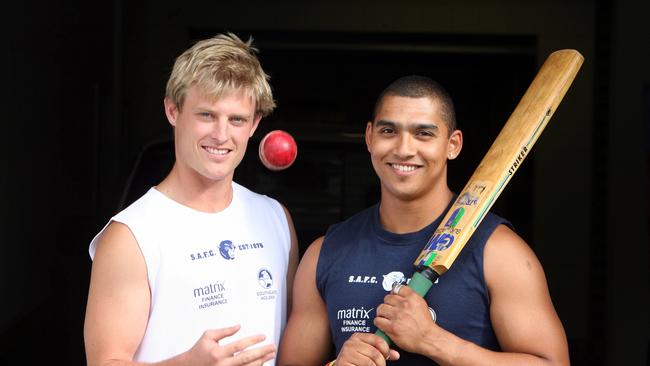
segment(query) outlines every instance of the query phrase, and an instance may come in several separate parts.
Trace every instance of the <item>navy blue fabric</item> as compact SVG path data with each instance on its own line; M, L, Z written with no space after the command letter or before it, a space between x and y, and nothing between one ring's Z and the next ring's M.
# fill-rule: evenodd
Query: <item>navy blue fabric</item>
M379 206L375 205L328 229L321 250L316 273L316 285L326 304L334 343L338 354L344 342L355 332L376 332L373 322L377 305L381 304L391 285L402 274L409 280L414 271L413 262L438 226L445 213L428 226L417 232L405 234L395 234L382 229L379 219ZM500 350L492 328L489 313L489 297L483 274L483 252L486 241L499 224L511 224L494 214L488 213L449 271L438 280L425 297L430 308L435 312L437 324L461 338L492 350ZM393 365L434 365L433 360L401 351L401 360L389 363Z

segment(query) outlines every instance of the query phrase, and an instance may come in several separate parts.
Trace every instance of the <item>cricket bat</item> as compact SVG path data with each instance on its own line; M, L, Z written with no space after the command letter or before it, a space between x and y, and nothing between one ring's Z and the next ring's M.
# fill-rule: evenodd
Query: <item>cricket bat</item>
M584 60L582 55L576 50L567 49L553 52L546 60L483 159L414 263L416 271L408 285L423 298L435 281L448 271L463 248L530 151L544 129L569 88ZM390 339L379 329L376 333L390 343Z

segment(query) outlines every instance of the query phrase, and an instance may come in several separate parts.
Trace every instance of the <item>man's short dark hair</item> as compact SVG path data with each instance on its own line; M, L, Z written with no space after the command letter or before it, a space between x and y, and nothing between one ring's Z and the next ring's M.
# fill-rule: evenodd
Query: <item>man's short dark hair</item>
M414 98L418 98L427 97L440 103L440 108L439 112L441 117L447 124L449 133L453 132L456 128L456 121L454 105L450 96L446 90L442 85L428 77L417 75L412 75L398 78L385 88L379 96L376 102L373 114L373 122L375 118L383 100L387 96L396 96Z

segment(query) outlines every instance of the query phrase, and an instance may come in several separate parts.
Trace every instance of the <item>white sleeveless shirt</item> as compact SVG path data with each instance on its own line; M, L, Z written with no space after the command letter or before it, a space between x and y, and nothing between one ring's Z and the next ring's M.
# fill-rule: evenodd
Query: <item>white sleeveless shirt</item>
M152 187L144 196L111 219L128 226L135 238L145 259L151 296L150 315L144 336L134 359L141 362L154 362L167 359L190 349L206 330L241 324L241 331L221 342L222 344L255 334L266 334L265 344L274 343L277 348L286 320L286 276L291 243L286 215L280 204L269 197L257 194L233 182L233 200L226 209L217 213L200 212L180 204ZM89 252L93 259L100 232L91 242ZM265 365L276 364L273 359Z

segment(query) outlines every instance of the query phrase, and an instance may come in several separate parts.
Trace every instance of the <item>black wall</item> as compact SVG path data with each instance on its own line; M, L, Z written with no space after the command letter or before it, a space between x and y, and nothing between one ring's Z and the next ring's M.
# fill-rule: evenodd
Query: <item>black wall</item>
M278 197L293 212L303 249L329 225L376 201L378 189L360 137L379 89L396 77L414 72L429 75L445 84L455 99L466 145L460 159L450 165L450 185L459 190L527 86L540 63L553 48L576 47L587 57L584 67L535 150L493 209L510 218L544 263L553 299L569 336L573 365L648 364L649 331L648 172L650 61L650 33L643 17L649 9L630 1L584 1L558 5L553 2L501 3L463 1L446 6L425 2L397 5L391 1L319 4L254 2L250 6L209 3L133 2L27 1L4 4L0 16L3 124L0 235L0 363L36 364L53 358L70 365L84 365L82 326L90 267L86 246L110 216L163 174L170 160L170 130L162 112L163 87L175 56L195 40L225 30L255 37L262 62L270 73L279 109L262 123L236 179L258 191ZM299 140L299 158L294 167L282 173L269 173L260 166L254 150L263 132L277 128L289 130ZM137 157L153 156L156 162L146 176L131 176Z

